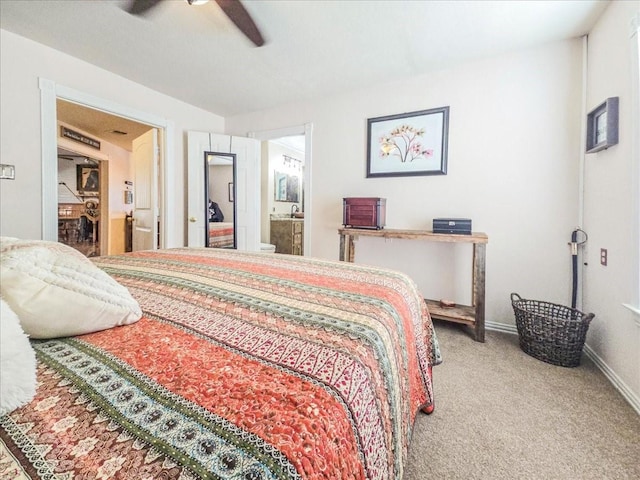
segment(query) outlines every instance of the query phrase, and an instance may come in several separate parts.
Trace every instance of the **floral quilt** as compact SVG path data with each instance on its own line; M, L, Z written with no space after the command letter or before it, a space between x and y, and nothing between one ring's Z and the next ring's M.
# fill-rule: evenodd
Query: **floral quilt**
M400 273L361 265L274 254L245 253L232 250L182 248L95 258L95 263L128 288L145 313L137 323L81 336L31 342L38 358L38 390L33 402L0 418L0 478L83 479L375 479L382 480L401 479L416 414L433 409L431 367L441 360L427 307L409 278Z

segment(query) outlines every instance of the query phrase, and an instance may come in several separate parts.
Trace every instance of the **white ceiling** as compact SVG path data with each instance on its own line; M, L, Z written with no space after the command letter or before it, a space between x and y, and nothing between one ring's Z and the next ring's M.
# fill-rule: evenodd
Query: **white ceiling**
M451 66L456 63L529 47L586 33L607 5L608 0L503 1L423 0L404 1L370 0L244 0L244 4L261 30L268 43L257 49L231 24L213 1L201 6L190 6L183 0L166 0L145 18L131 16L124 10L131 0L0 0L0 27L67 53L158 91L225 117L364 87Z
M136 138L148 131L152 127L128 119L119 117L97 110L88 108L74 103L68 102L58 99L56 103L56 108L57 120L82 131L86 133L130 151L132 150L132 141Z

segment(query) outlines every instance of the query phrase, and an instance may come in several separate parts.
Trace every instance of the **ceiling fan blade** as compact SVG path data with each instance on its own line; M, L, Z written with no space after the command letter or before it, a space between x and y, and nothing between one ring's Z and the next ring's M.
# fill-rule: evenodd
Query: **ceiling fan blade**
M146 14L149 10L158 4L162 0L132 0L128 9L127 8L128 13L135 15L142 15Z
M215 0L216 2L227 16L240 30L244 35L248 38L258 47L262 46L265 42L258 28L245 8L239 0Z

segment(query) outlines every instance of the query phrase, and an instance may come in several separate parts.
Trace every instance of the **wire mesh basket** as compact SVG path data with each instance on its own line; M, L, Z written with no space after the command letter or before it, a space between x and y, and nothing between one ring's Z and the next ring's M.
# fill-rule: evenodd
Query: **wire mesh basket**
M511 293L512 306L514 311L521 349L530 356L551 364L567 367L574 367L579 365L586 336L590 322L594 317L594 313L584 314L578 310L557 304L521 298L517 293Z

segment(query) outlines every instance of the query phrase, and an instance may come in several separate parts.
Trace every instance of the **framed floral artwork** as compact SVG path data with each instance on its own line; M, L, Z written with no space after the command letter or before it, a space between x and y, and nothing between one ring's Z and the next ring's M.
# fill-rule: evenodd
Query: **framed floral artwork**
M368 119L367 140L367 178L376 177L439 175L446 175L447 171L448 126L449 122L449 106L444 107Z

